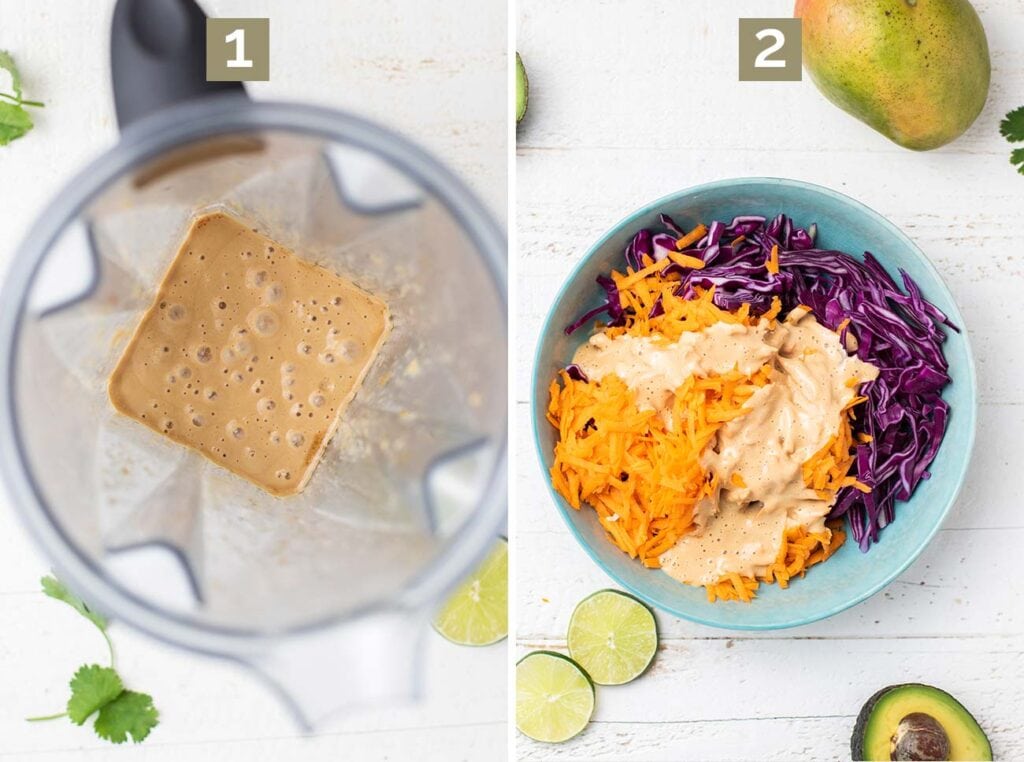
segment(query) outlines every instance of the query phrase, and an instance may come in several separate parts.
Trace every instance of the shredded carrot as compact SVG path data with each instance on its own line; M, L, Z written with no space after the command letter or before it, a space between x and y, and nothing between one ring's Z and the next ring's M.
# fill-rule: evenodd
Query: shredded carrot
M786 589L793 577L803 577L808 568L826 560L834 554L845 541L846 535L842 528L842 520L829 521L824 533L810 533L803 527L799 526L786 529L780 545L780 551L775 561L756 579L732 573L705 587L709 602L735 600L745 602L752 601L761 583L775 583Z
M676 248L681 251L688 246L697 242L707 233L707 228L702 224L698 224L695 228L685 235L676 240Z
M851 425L853 408L867 398L855 397L842 412L837 433L810 459L802 466L803 481L823 499L834 499L840 489L849 486L863 492L870 492L870 487L848 474L855 461L854 449L857 441L862 442L865 435L859 434L855 441ZM801 526L786 529L780 547L780 554L775 563L755 580L748 577L741 578L746 585L755 584L776 582L782 587L787 587L790 579L798 574L802 577L809 566L827 560L845 540L841 521L831 523L825 535L808 534ZM732 600L749 601L752 595L748 589L739 590L728 574L706 587L709 600Z
M650 569L660 567L659 556L692 530L694 512L699 501L718 492L717 477L705 472L700 457L722 426L747 412L744 406L757 389L771 382L772 366L766 365L748 377L738 371L706 377L689 377L675 392L669 416L638 408L635 393L615 374L586 382L573 380L564 370L551 384L547 420L559 431L550 476L554 488L578 511L585 503L592 507L611 542ZM687 332L699 331L720 322L754 325L760 320L776 321L783 310L781 300L775 296L768 311L755 318L746 304L731 312L714 305L714 289L696 289L692 299L677 295L680 275L661 276L665 264L644 256L641 270L611 273L625 317L621 325L601 328L611 338L625 334L671 344ZM846 539L841 520L814 534L799 526L785 529L776 561L755 579L732 573L706 586L709 600L752 600L762 582L788 586L790 580L831 556ZM802 466L803 482L822 499L834 498L840 488L871 489L851 475L856 444L871 440L853 432L854 408L866 399L855 396L843 411L836 434ZM691 269L703 268L703 260L676 252L667 254L671 261ZM675 242L680 251L708 233L702 224ZM779 251L774 245L766 265L769 272L779 273ZM732 486L745 489L746 483L739 473L731 474Z
M669 252L668 257L671 261L681 265L682 266L694 269L703 269L705 265L704 261L696 257L682 254L678 252Z
M635 393L615 374L587 382L572 380L565 371L551 386L547 420L560 432L550 473L554 488L577 510L586 502L594 509L610 540L623 551L650 567L658 567L658 557L691 530L694 508L703 497L713 494L716 486L701 465L700 456L726 422L746 412L743 406L758 387L769 383L768 369L760 369L750 378L737 371L695 380L691 378L677 390L671 413L672 428L655 411L637 409Z

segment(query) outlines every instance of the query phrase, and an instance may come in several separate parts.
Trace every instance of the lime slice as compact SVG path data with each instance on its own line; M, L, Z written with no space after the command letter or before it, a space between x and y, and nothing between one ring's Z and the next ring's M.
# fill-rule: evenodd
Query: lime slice
M517 123L521 121L525 115L528 103L529 84L524 65L518 51L516 54L516 119Z
M644 672L653 660L658 644L656 622L650 609L631 596L614 590L604 590L591 595L578 604L571 617L567 638L570 654L586 671L595 683L606 685L617 685L629 682Z
M595 699L593 686L586 674L574 661L558 653L547 651L534 651L518 662L516 669L516 725L521 732L535 740L553 743L563 742L579 734L587 725L594 711Z
M468 578L464 580L444 605L434 620L434 627L445 638L457 644L477 646L489 645L505 638L508 632L508 550L507 541L502 539L485 560Z

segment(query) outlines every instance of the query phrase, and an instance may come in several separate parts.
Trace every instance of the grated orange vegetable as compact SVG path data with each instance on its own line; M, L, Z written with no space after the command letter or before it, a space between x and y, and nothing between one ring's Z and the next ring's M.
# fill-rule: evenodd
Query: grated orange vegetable
M571 379L565 371L551 386L547 419L560 432L550 473L553 486L575 510L589 503L612 542L622 550L651 568L659 565L657 558L691 529L694 510L699 500L714 493L717 485L702 468L699 457L725 423L745 413L744 404L759 387L769 383L769 369L763 368L749 378L738 371L704 378L690 378L677 390L671 412L671 430L656 411L637 409L635 394L619 377L611 374L598 381L583 382Z
M676 240L676 248L681 251L690 245L698 242L707 232L707 228L702 224L698 224L695 228L685 235Z
M611 542L648 568L660 567L659 556L693 528L693 511L700 500L715 493L719 484L702 468L699 457L725 423L745 413L743 405L757 389L771 381L772 367L766 365L748 378L737 371L721 375L689 378L675 391L670 428L656 411L638 409L634 392L615 374L585 382L572 380L564 370L551 384L547 419L559 432L550 476L554 487L574 509L590 504ZM775 321L783 309L778 296L765 314L752 318L748 304L730 313L713 304L714 289L698 289L691 300L675 295L679 275L660 276L665 264L645 257L639 271L611 272L625 315L624 325L601 328L610 337L626 334L672 343L686 332L702 330L718 322L754 324L761 319ZM753 600L761 583L776 583L785 588L791 579L831 556L846 541L841 522L831 522L822 533L808 533L802 526L785 529L777 559L757 580L733 573L706 587L709 600ZM824 498L846 486L870 490L848 473L854 463L853 408L865 398L856 396L843 412L837 432L803 467L804 482ZM675 242L680 250L704 237L707 230L702 224ZM670 251L671 260L694 270L704 266L700 259ZM778 273L778 247L773 247L767 266L770 272ZM733 485L744 488L742 476L733 474ZM662 313L650 318L654 306L660 302Z
M758 579L742 576L734 573L723 577L716 582L705 586L709 602L737 600L750 603L761 583L776 583L784 589L795 576L803 577L807 569L826 560L838 550L845 541L846 535L842 527L842 519L829 522L823 534L808 533L804 527L797 526L785 530L776 560Z

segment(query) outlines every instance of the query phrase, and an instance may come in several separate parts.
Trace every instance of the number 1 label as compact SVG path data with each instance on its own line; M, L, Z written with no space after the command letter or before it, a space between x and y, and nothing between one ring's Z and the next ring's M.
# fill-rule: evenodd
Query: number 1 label
M270 45L269 40L269 18L206 18L206 77L209 82L268 81L269 77Z
M235 44L235 57L226 61L227 68L253 68L253 61L245 58L245 31L242 27L233 31L225 37L225 42Z

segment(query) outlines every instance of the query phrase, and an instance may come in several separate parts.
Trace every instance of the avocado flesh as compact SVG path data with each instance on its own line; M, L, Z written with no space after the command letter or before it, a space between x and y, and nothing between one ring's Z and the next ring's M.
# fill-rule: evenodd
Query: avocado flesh
M986 735L972 715L951 695L937 688L921 684L905 684L888 687L878 692L864 705L856 724L851 744L854 760L890 760L892 738L901 719L914 712L922 712L936 719L950 738L950 761L992 760L992 750Z

